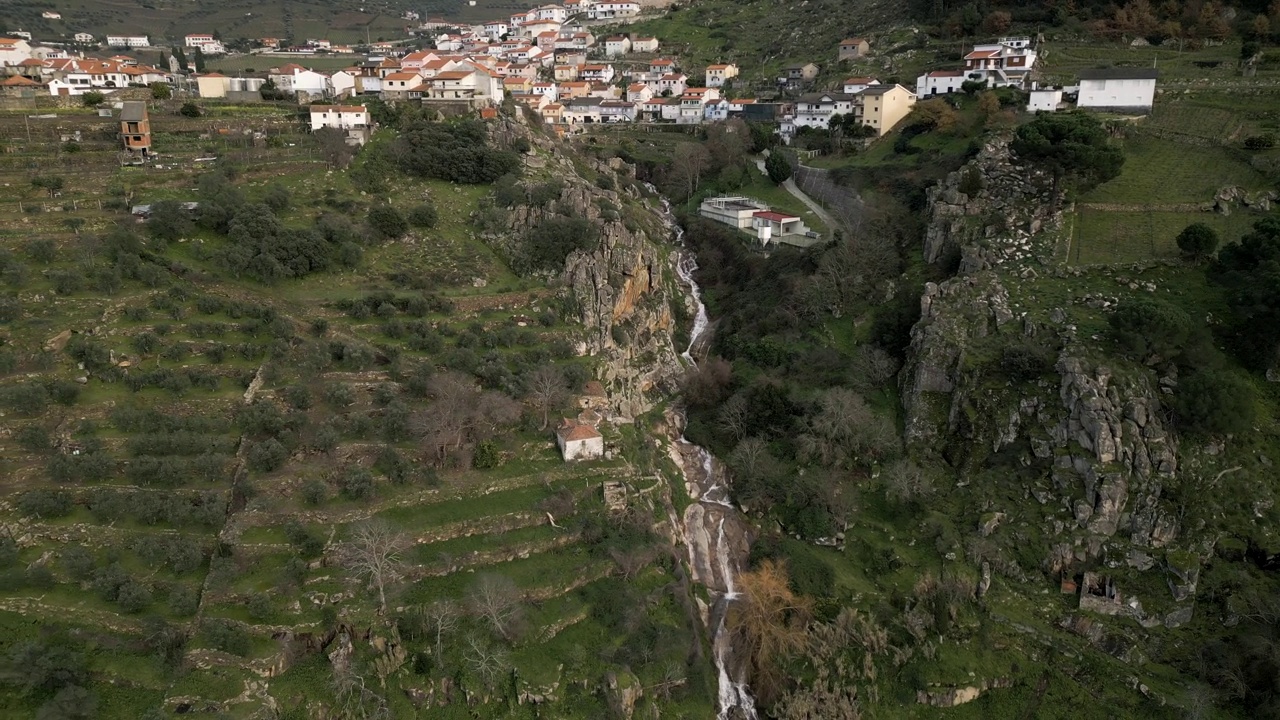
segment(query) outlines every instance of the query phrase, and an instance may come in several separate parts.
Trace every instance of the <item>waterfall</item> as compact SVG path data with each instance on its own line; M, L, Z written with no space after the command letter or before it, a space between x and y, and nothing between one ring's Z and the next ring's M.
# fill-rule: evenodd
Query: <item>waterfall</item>
M740 529L746 527L745 520L730 501L728 483L718 471L710 451L691 443L682 434L675 440L679 451L678 464L685 476L686 484L697 503L686 510L684 519L686 542L690 555L690 567L694 577L707 586L715 600L711 613L713 655L718 675L718 720L744 719L758 720L755 704L745 683L731 675L731 668L736 665L732 640L724 625L729 606L739 598L735 584L739 561L724 528L727 520ZM676 244L682 248L675 269L696 308L689 344L681 355L689 364L696 365L695 351L711 326L695 274L697 263L693 253L683 247L684 231L675 220L668 202L662 198L662 219L673 233ZM723 591L712 587L717 570ZM711 543L711 525L714 521L715 537Z

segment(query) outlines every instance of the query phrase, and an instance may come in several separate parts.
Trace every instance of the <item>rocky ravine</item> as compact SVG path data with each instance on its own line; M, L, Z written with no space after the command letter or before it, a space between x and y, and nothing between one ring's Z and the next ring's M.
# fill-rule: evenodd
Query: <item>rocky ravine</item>
M589 219L601 228L601 245L591 252L579 251L569 254L561 279L586 331L580 352L603 358L602 375L614 421L625 422L665 401L675 399L685 363L696 363L695 353L706 344L710 328L689 257L671 247L680 244L681 231L669 209L653 189L636 182L634 168L617 159L591 162L590 172L613 177L615 192L586 181L561 142L536 134L515 119L493 125L496 135L526 137L534 148L525 161L535 171L564 181L559 197L542 206L519 205L506 212L505 242L516 243L526 229L556 214ZM729 605L736 600L735 581L749 550L753 530L740 511L729 502L728 472L709 452L683 439L684 419L677 410L667 409L664 444L684 480L684 491L694 500L679 518L669 504L672 542L685 547L690 577L710 591L711 603L697 601L711 644L718 677L718 717L755 719L754 701L743 681L746 671L744 659L737 656L723 622ZM674 346L672 302L681 302L688 317L695 318L688 348L680 354Z
M1137 597L1108 610L1149 624L1179 625L1189 619L1201 547L1179 551L1180 528L1161 492L1178 471L1177 441L1165 423L1164 400L1177 379L1170 370L1135 370L1100 355L1089 337L1079 337L1064 308L1053 308L1044 318L1010 304L1012 282L1028 286L1041 276L1067 272L1054 264L1054 248L1062 228L1061 198L1054 195L1048 177L1013 165L1006 138L990 142L976 158L929 193L930 220L923 253L932 262L958 252L960 270L951 280L926 286L901 382L907 443L926 456L951 442L966 443L981 453L1016 452L1022 467L1044 469L1024 488L1029 501L1040 504L1048 546L1041 569L1069 578L1082 568L1122 564L1141 572L1164 573L1177 606L1162 617L1147 617ZM974 357L975 350L1012 344L1042 335L1059 349L1055 365L1057 383L1045 379L1015 387L995 387ZM1007 575L1018 579L1024 569L997 566Z
M579 352L600 356L604 362L603 380L616 417L628 419L652 409L656 403L674 393L681 368L671 340L674 324L670 297L675 285L670 248L663 245L671 233L654 206L658 204L635 179L635 168L616 158L605 161L578 158L589 164L592 172L612 178L615 190L605 190L583 178L561 142L532 131L518 118L492 124L491 133L506 137L525 137L533 148L525 159L528 172L553 177L563 182L559 197L542 206L517 205L506 212L506 229L498 243L516 244L526 231L547 218L559 215L588 219L600 228L601 245L593 251L576 251L569 256L561 277L586 332Z

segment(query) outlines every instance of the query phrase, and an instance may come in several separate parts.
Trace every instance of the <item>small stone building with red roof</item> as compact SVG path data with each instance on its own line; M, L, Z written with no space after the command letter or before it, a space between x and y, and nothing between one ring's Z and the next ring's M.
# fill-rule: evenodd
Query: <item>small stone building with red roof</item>
M556 431L557 443L563 458L567 462L581 460L597 459L603 456L604 451L603 438L599 431L591 425L574 419L564 418Z

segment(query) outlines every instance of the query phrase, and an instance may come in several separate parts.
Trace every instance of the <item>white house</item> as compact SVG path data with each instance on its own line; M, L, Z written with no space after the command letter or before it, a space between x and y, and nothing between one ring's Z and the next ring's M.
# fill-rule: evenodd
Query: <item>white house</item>
M566 418L557 429L556 434L557 443L563 458L567 462L579 460L597 459L603 456L604 451L603 438L599 431L590 425Z
M569 12L565 7L558 5L551 4L542 6L529 12L536 13L536 19L528 22L544 21L558 23L562 23L567 20Z
M350 68L334 72L330 77L330 84L333 94L337 98L343 98L356 94L360 75L357 68Z
M1151 113L1159 71L1154 68L1111 68L1107 69L1083 70L1079 72L1080 83L1077 107L1125 113Z
M584 65L579 72L579 79L584 81L610 83L616 74L613 66L608 64L592 64L590 65Z
M381 92L384 99L408 99L421 97L424 80L423 76L416 72L403 71L390 73L384 76L381 83Z
M483 24L483 33L493 39L497 39L509 33L510 27L507 22L499 21L494 21Z
M61 13L54 11L43 11L42 14L42 18L47 19L61 20L62 18Z
M735 196L711 197L703 201L699 208L699 216L754 234L764 244L768 244L772 239L790 235L807 235L810 231L798 216L772 210L766 204L750 198Z
M1007 37L1000 39L997 43L976 45L973 50L964 57L966 74L972 79L982 80L990 87L1023 87L1035 66L1038 56L1029 37Z
M83 32L78 32L73 35L73 39L76 43L85 44L91 44L95 42L95 36L89 33Z
M768 205L750 198L735 196L721 196L704 199L699 208L699 216L739 229L745 230L753 227L755 213L769 210Z
M554 32L558 34L561 28L561 24L556 22L545 20L538 20L521 25L518 29L518 34L525 37L533 38L545 32Z
M106 44L111 47L124 47L133 48L150 47L149 36L112 36L108 35L106 38Z
M368 127L370 120L369 113L365 105L313 105L309 107L311 127L313 132L323 128L333 128L343 130L359 129Z
M587 8L587 18L593 20L600 20L635 17L640 14L640 6L638 2L596 2Z
M308 69L296 64L290 63L269 71L268 76L280 91L287 93L295 93L299 92L322 95L331 91L330 80L328 76Z
M0 66L13 65L17 65L31 57L31 46L24 40L13 38L0 38Z
M871 86L880 84L877 79L870 77L853 77L847 78L843 81L843 92L847 94L856 94L861 92Z
M534 81L530 87L530 94L537 96L549 96L549 99L553 101L558 98L558 93L556 83L549 81Z
M650 87L642 83L633 83L628 85L626 92L626 100L635 103L644 103L653 97L654 93Z
M638 36L631 38L632 44L632 51L636 53L656 53L659 48L659 43L656 37L644 37Z
M790 235L808 235L810 231L800 217L786 213L770 210L761 210L752 214L752 227L761 243L766 245L775 238L780 238Z
M728 119L729 101L724 99L714 99L706 102L704 109L704 120L708 122L718 121Z
M428 80L425 98L441 100L459 100L500 102L502 97L501 78L496 78L480 67L472 65L455 70L440 72Z
M915 92L918 97L923 98L935 95L946 94L961 91L962 84L967 80L964 70L939 70L926 73L918 77Z
M795 127L811 127L823 129L827 129L832 118L838 115L854 113L854 95L842 93L813 93L804 95L797 100L795 108L795 115L792 122Z
M669 73L658 78L656 82L656 91L660 94L665 93L672 96L677 96L682 94L686 91L688 78L684 74L678 73Z
M1061 107L1063 100L1063 90L1059 88L1033 88L1029 93L1029 99L1027 107L1027 111L1031 113L1040 112L1055 112Z
M601 122L631 122L635 120L637 113L636 104L620 100L606 100L601 100L600 107Z
M619 35L617 36L610 36L605 39L604 45L605 55L609 57L624 55L630 52L632 48L631 40L626 35Z
M719 90L712 88L686 88L680 99L679 114L677 120L678 124L701 124L705 118L705 107L708 102L719 98Z

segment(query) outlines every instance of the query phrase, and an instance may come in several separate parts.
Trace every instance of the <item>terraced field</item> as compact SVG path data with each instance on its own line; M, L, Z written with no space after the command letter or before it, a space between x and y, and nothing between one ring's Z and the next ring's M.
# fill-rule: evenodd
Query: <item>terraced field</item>
M104 718L166 717L191 711L246 718L273 708L304 718L335 702L353 702L351 676L369 683L396 716L468 717L476 703L508 708L510 717L536 717L538 703L553 703L555 717L601 718L612 697L600 687L610 672L640 684L674 717L707 717L714 681L688 662L703 653L687 581L654 531L668 514L655 492L621 516L606 512L600 488L608 480L636 489L667 484L669 469L632 466L635 435L605 428L610 458L572 466L561 462L548 428L523 404L528 373L546 366L562 373L567 391L550 414L575 412L573 396L594 373L594 359L578 355L581 334L553 285L515 275L480 237L472 219L491 189L401 177L378 192L329 167L289 112L267 106L250 112L214 112L195 121L158 111L153 117L161 168L119 167L108 122L77 111L42 120L27 143L22 116L0 117L0 137L17 138L0 162L0 181L15 189L0 201L0 413L0 467L8 481L0 495L0 626L18 653L73 646L77 673ZM434 226L363 246L356 265L268 285L228 275L218 261L227 237L197 227L166 246L126 213L127 205L195 199L201 176L225 174L252 200L287 195L278 217L289 227L308 227L324 212L359 219L378 201L405 208L430 200L439 213ZM376 583L353 560L358 532L373 525L394 534L399 562ZM40 690L0 693L0 716L27 717L57 698ZM447 397L476 412L462 430L440 426ZM65 177L60 197L41 197L30 181L35 174ZM485 591L501 606L501 623L476 610ZM117 258L137 252L143 264L121 271ZM477 440L458 444L451 431Z

